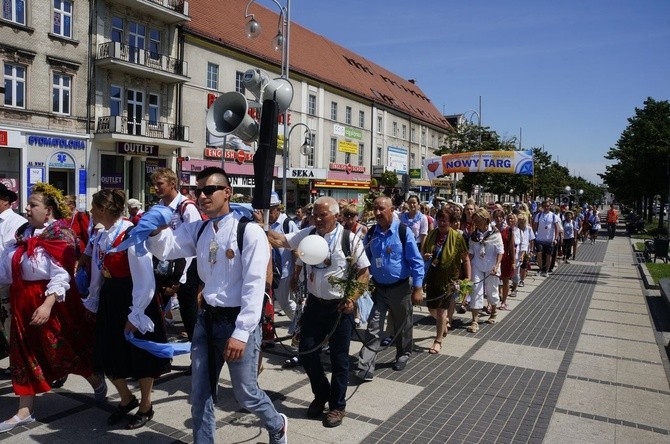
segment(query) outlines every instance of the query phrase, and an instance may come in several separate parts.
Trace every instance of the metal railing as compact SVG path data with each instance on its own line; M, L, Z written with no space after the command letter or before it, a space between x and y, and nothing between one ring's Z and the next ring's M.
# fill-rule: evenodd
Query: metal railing
M156 139L163 139L181 141L189 141L189 127L185 126L172 124L165 122L154 122L146 120L141 120L129 119L124 116L104 116L98 118L96 132L101 134L108 133L115 133L140 136Z
M172 74L186 76L188 71L187 66L187 62L167 56L142 49L119 42L108 42L98 45L97 58L100 60L109 58L122 60L131 63L166 72Z
M186 14L188 1L180 0L149 0L151 2L180 13Z

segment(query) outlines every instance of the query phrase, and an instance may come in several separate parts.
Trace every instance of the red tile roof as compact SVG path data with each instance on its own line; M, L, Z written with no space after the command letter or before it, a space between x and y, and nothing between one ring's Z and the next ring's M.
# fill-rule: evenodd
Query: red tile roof
M450 127L448 122L416 84L402 78L369 60L291 21L290 61L290 71L362 97L381 106L397 110L426 123L445 129ZM274 51L272 41L277 31L279 7L275 12L255 2L248 10L264 28L257 39L248 39L245 30L246 21L244 14L248 0L191 0L189 13L192 20L184 26L187 32L280 66L281 62L281 51Z

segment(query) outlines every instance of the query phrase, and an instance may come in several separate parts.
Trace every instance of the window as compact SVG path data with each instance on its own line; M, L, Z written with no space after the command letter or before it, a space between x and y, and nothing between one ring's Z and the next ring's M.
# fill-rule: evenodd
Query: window
M377 131L378 133L382 133L383 127L383 118L382 116L378 116L377 119Z
M112 17L112 21L111 40L114 42L123 42L124 26L123 19L119 17Z
M158 29L154 29L150 29L149 53L150 58L154 60L160 60L161 33Z
M235 91L241 93L241 94L245 94L246 90L243 80L244 80L244 73L239 71L236 72L235 87Z
M361 128L364 128L365 126L365 112L363 111L359 111L359 125L357 125Z
M398 126L397 122L393 122L393 136L396 137L398 136Z
M122 111L122 89L118 86L112 85L110 92L110 116L117 116L121 115Z
M407 138L407 127L404 123L402 126L402 138L405 139Z
M135 22L130 21L128 24L128 47L129 61L133 63L140 63L140 52L145 49L146 39L146 26Z
M416 166L415 161L416 163L416 157L415 153L410 153L410 168L415 168Z
M377 147L376 152L376 164L377 166L381 166L382 164L382 147Z
M53 29L53 33L60 36L68 38L72 38L72 2L69 0L54 0Z
M435 134L432 134L431 137L431 147L435 147L436 146L435 143Z
M351 153L345 153L345 164L349 164L351 161Z
M310 141L310 147L312 147L313 148L309 150L308 156L307 154L306 166L311 167L313 167L315 162L314 156L315 151L314 146L315 148L315 138L316 136L314 132L311 133Z
M53 73L52 111L55 113L68 115L70 114L71 100L71 86L72 78L68 75L57 73Z
M149 119L149 124L155 125L158 123L160 115L159 102L159 96L153 93L149 93L149 101L148 105Z
M358 165L361 166L363 165L364 157L364 143L359 143L358 148Z
M336 162L337 138L332 138L331 137L330 142L329 162L332 163Z
M337 102L331 102L331 120L337 121L338 106Z
M316 107L316 96L311 94L308 97L308 114L314 116L316 116L317 112Z
M218 90L218 88L219 66L210 62L207 68L207 88L214 90Z
M424 129L422 130L421 139L421 144L425 145L426 143L426 130Z
M26 24L25 15L25 0L2 0L3 11L3 15L2 17L6 20L25 25Z
M4 99L4 104L7 106L21 108L25 108L25 86L26 68L22 66L5 63L4 68L4 86L5 90Z
M345 110L345 122L347 125L351 125L352 119L352 108L348 106L347 106Z
M413 126L411 129L410 135L411 133L411 140L413 143L416 139L415 133L416 133L415 129Z

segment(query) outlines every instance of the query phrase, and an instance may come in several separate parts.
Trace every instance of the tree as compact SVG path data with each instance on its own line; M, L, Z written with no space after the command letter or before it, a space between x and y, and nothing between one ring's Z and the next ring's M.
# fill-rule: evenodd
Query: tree
M609 149L605 159L614 160L614 164L606 167L606 172L600 175L611 192L617 196L617 201L637 207L639 211L646 209L647 219L651 222L652 212L652 201L656 195L660 195L662 203L668 203L668 192L670 176L670 103L666 101L657 101L650 97L645 100L643 109L635 108L635 115L628 119L628 125L623 131L615 146ZM661 210L658 228L663 228L663 214Z

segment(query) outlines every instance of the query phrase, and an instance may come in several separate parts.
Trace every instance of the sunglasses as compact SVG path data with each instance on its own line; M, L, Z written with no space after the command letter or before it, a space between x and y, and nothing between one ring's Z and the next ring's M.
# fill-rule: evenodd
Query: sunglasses
M199 198L202 193L204 193L206 197L210 197L214 192L221 190L225 190L228 186L214 185L209 185L202 188L195 188L194 193L196 198Z

